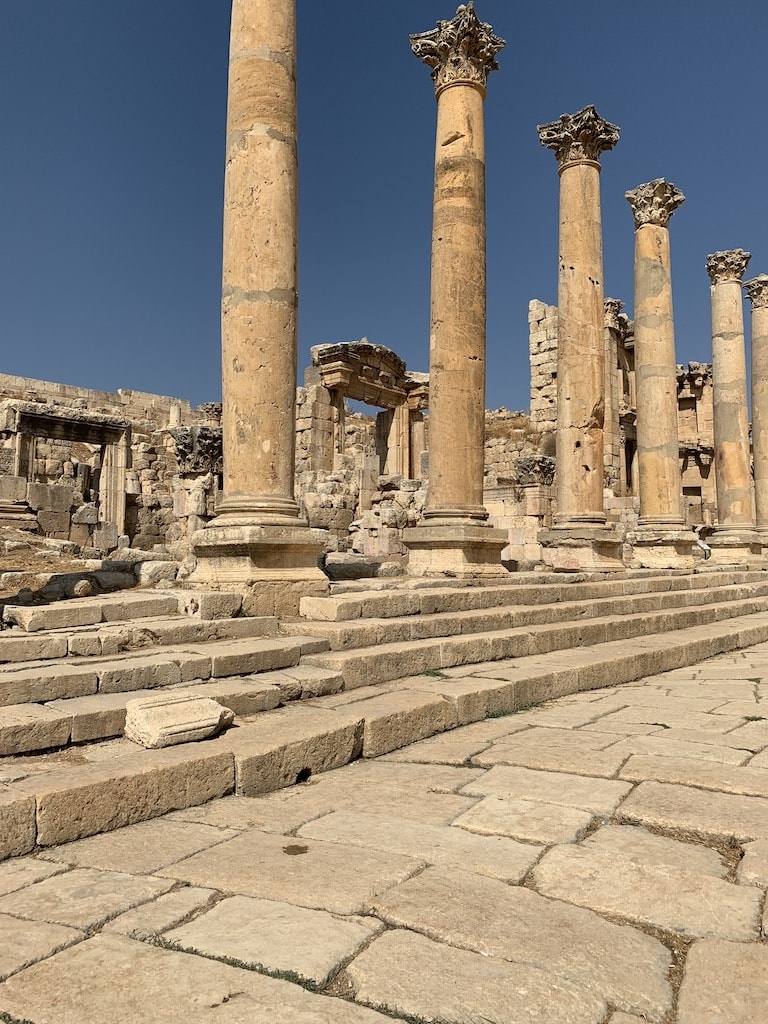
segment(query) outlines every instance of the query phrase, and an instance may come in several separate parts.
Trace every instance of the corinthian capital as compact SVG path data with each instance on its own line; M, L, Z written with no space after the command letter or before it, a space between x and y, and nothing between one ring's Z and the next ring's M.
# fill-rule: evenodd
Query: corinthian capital
M600 155L603 151L612 149L619 141L620 128L601 118L594 107L590 105L572 115L564 114L556 121L536 127L543 146L554 150L561 169L569 163L591 161L599 164Z
M670 182L660 178L640 185L634 189L625 193L625 197L628 201L632 209L636 229L646 225L651 225L667 227L672 214L685 200L684 194Z
M430 31L411 35L410 40L413 53L433 69L432 77L437 95L448 86L460 83L479 86L485 92L488 74L499 67L495 57L507 43L493 33L491 25L480 22L475 11L473 1L458 7L455 17L450 21L438 21L436 28Z
M609 297L604 299L604 325L617 331L621 330L621 323L620 318L625 305L623 301Z
M749 298L753 308L764 308L768 307L768 275L762 274L744 283L743 286Z
M751 254L740 249L721 251L708 255L706 263L706 269L713 285L725 282L740 282L751 258Z

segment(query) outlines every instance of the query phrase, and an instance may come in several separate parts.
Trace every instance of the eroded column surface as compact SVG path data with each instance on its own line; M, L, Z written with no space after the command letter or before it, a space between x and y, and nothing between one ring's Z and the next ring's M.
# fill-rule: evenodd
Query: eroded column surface
M495 556L489 551L479 559L484 564L489 558L499 572L501 544L485 524L488 514L483 506L486 315L486 245L484 103L488 73L499 68L495 58L505 44L475 13L473 4L460 5L452 21L440 21L434 30L411 36L412 51L431 67L438 105L437 120L432 257L430 344L430 429L428 501L423 524L405 538L411 552L409 564L411 572L454 571L457 563L468 571L478 560L478 546L495 544Z
M635 361L637 396L637 444L639 475L640 524L656 527L685 525L681 512L681 478L679 462L677 378L673 313L669 230L668 225L673 212L684 202L683 192L663 179L657 179L625 193L634 215L635 231L634 299Z
M557 121L537 127L542 145L555 151L559 166L560 188L559 259L558 285L557 484L557 526L600 525L606 521L603 506L603 429L605 412L603 335L604 299L600 180L600 153L613 148L619 140L619 128L601 118L590 105L573 115L564 115Z
M768 275L762 274L743 284L751 303L752 311L751 344L752 412L752 446L754 477L756 524L761 534L768 533Z
M201 577L244 582L259 574L314 569L323 536L307 529L294 498L294 450L297 341L297 177L296 74L296 0L232 0L224 209L222 321L224 495L217 518L194 541Z
M742 294L742 278L751 254L739 249L713 253L708 256L706 266L711 282L711 294L715 463L719 529L751 528L753 524L747 401L747 383Z

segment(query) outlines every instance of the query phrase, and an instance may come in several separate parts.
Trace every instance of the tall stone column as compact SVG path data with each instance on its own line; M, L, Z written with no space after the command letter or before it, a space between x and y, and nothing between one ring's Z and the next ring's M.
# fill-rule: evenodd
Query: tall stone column
M287 611L303 584L325 580L316 565L324 543L324 532L309 530L294 498L295 397L297 350L297 204L296 17L295 0L232 0L224 209L222 321L224 495L215 519L193 538L200 581L252 586L252 609Z
M752 416L752 448L754 475L756 526L765 547L768 534L768 275L762 274L744 283L744 287L750 300L752 308L751 347Z
M495 58L505 44L488 25L479 21L472 3L460 5L452 21L439 21L435 30L411 36L412 52L430 66L438 103L432 248L429 429L429 476L428 499L423 525L406 532L404 540L409 550L409 571L416 575L502 575L501 551L506 543L506 532L489 528L483 501L485 401L486 295L486 247L484 103L488 73L499 68Z
M713 392L715 465L718 517L718 523L709 541L715 561L726 563L743 561L760 551L754 528L750 461L746 363L743 312L742 279L751 255L740 249L715 252L707 257L706 269L711 280Z
M634 299L635 367L637 394L637 444L640 508L639 530L632 535L635 559L640 566L658 568L685 567L693 563L693 537L681 512L682 487L679 454L677 376L672 295L670 245L668 224L673 213L685 200L683 193L665 179L656 179L625 193L634 215L635 233Z
M604 363L604 298L600 178L600 153L613 148L619 140L619 128L601 118L591 105L572 115L564 115L557 121L537 127L542 145L555 151L559 166L560 196L558 296L557 419L557 510L554 530L541 538L556 568L620 568L618 537L605 528L606 518L603 499L604 469L605 368Z

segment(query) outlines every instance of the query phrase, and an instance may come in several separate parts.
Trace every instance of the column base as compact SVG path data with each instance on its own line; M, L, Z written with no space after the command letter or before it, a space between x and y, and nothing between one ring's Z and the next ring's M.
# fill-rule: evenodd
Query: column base
M704 538L711 550L711 557L708 561L708 565L728 565L735 564L740 565L758 560L762 557L763 547L763 540L754 527L750 526L715 526L711 535Z
M216 525L215 519L212 524L192 535L191 544L198 563L189 583L231 590L234 586L244 592L243 609L247 615L297 616L301 596L321 596L329 591L329 582L318 566L318 559L325 549L327 534L323 530L311 529L300 523L292 526L262 525Z
M554 571L568 572L597 571L619 571L625 568L622 558L623 541L613 529L599 526L574 526L570 525L539 531L538 540L542 547L542 561Z
M409 551L408 574L414 576L426 576L460 578L504 577L509 573L501 563L501 552L508 542L508 531L475 524L455 524L423 525L404 530L403 541Z
M674 525L646 523L640 525L638 529L627 534L626 540L632 547L631 567L636 568L663 569L691 569L704 556L696 545L696 539L691 530L686 530L680 524Z

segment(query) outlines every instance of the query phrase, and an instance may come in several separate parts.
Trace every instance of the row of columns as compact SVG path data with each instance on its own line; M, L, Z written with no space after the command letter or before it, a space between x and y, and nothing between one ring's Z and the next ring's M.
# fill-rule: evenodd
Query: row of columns
M315 565L326 538L301 518L294 494L294 410L297 351L297 207L296 0L233 0L227 125L222 312L224 494L217 518L194 538L199 581L256 585L250 612L284 613L323 578ZM504 43L467 3L433 30L410 37L413 53L431 67L437 103L430 340L430 488L423 525L405 532L415 574L489 575L503 572L499 559L507 534L488 526L483 494L486 294L485 168L483 107L488 76ZM619 540L607 526L603 503L603 444L605 407L604 304L599 155L617 144L620 131L589 107L538 128L541 143L556 152L560 178L557 488L558 513L548 546L565 552L566 568L620 567ZM641 529L652 545L681 546L680 485L677 434L677 405L668 221L685 197L674 186L660 178L628 193L636 225L635 288L638 430ZM738 352L742 264L735 252L714 254L707 265L712 277L718 494L724 528L751 527L745 376ZM758 523L768 526L768 279L764 276L746 285L753 302L756 428L755 467L759 466Z

